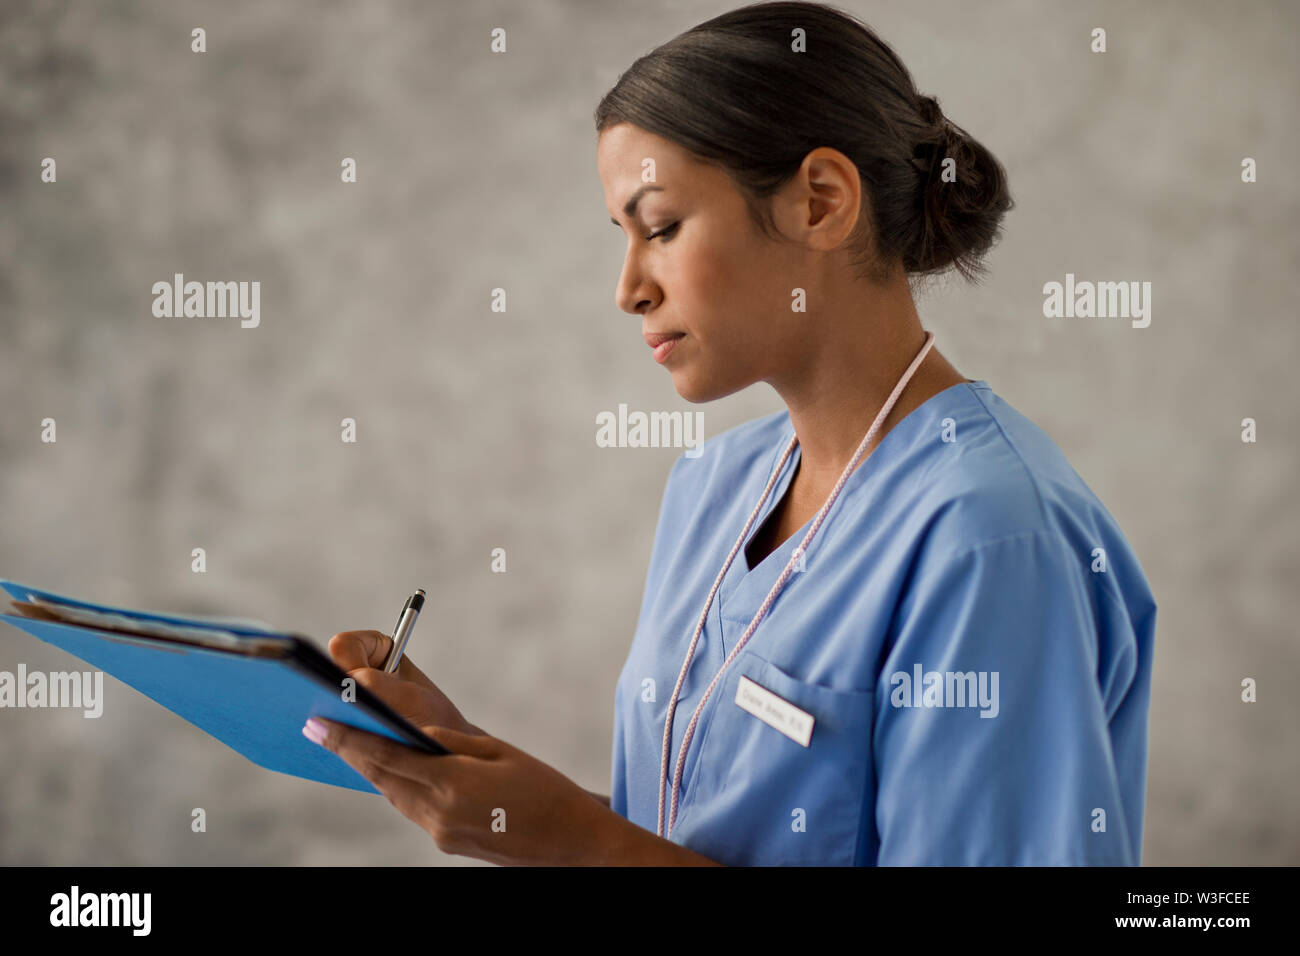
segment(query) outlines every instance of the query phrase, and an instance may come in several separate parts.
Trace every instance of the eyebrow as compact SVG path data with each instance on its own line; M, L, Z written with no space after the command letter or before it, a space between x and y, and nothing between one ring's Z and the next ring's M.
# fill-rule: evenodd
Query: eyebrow
M626 216L631 217L635 215L637 205L644 194L650 191L663 191L664 187L652 184L646 184L641 187L634 193L623 207L623 211ZM621 225L611 216L611 222L617 226Z

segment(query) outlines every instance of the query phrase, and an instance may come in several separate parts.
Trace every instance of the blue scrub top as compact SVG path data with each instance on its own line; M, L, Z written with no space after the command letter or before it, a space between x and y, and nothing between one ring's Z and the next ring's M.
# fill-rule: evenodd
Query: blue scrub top
M720 863L735 865L1139 865L1146 783L1148 709L1156 606L1139 562L1115 521L1047 435L979 380L948 387L902 418L851 475L796 572L708 698L686 758L672 840ZM787 411L737 426L703 443L699 457L678 457L665 488L638 624L615 694L611 808L652 833L657 831L658 788L666 709L709 590L793 432ZM751 569L740 549L714 599L675 711L664 819L682 737L698 702L811 525L812 521ZM742 675L813 717L807 748L735 703ZM751 529L751 539L787 490L800 454L795 448Z

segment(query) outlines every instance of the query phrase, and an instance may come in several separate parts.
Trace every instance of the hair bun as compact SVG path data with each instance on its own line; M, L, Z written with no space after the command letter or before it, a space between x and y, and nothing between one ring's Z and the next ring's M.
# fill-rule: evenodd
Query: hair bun
M908 272L927 274L955 267L968 279L978 279L985 270L979 259L999 239L1001 218L1014 205L1007 188L1005 171L989 151L946 118L936 98L922 95L917 101L918 137L914 145L912 162L918 173L918 200L921 213L903 261ZM953 159L956 178L950 182L941 181L944 159Z
M937 100L931 96L924 96L918 100L918 112L922 129L913 151L913 164L922 175L922 184L928 184L936 168L943 158L960 145L961 135L946 118Z
M937 99L932 96L924 96L919 99L918 110L922 120L928 127L938 127L947 123Z

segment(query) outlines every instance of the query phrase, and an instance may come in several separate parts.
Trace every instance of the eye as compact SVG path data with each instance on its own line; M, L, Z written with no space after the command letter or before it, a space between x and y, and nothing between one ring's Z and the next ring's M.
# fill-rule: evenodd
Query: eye
M648 242L656 238L665 237L664 241L668 241L674 235L680 226L680 221L646 237Z

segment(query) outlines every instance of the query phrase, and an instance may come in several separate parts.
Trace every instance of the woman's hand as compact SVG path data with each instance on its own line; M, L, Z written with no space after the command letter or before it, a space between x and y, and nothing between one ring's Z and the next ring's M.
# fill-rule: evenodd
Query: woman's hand
M447 696L405 655L400 659L396 673L390 675L381 669L392 645L392 639L376 630L358 630L337 633L329 642L328 650L335 663L359 684L376 695L409 722L417 726L429 724L475 734L483 734L481 730L468 722Z
M329 641L329 653L341 668L424 733L452 751L446 755L430 755L386 737L314 716L303 732L339 756L376 787L403 814L426 830L443 852L474 857L503 865L717 865L708 859L637 826L553 768L467 722L450 700L404 655L395 675L380 671L392 640L376 630L340 632ZM312 736L313 724L324 734Z
M312 718L303 732L340 757L374 785L403 814L426 830L442 852L473 857L502 865L570 865L633 862L639 834L663 842L620 817L563 774L505 742L486 735L465 733L433 725L421 725L420 730L453 752L447 755L428 755L386 737L320 718ZM313 722L323 726L324 736L318 740L310 733ZM671 849L689 854L674 844Z

